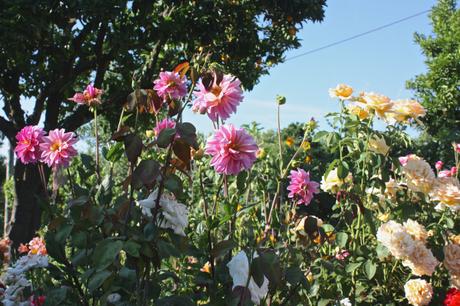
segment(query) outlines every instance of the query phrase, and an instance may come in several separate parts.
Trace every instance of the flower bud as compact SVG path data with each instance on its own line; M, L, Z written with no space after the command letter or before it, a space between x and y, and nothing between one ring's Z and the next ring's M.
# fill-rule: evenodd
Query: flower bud
M276 100L277 100L277 104L280 105L284 105L286 102L286 98L283 96L281 96L277 95Z

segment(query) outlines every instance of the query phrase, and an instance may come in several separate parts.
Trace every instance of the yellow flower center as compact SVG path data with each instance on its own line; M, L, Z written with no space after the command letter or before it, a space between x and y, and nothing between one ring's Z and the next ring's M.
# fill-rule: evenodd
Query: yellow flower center
M53 143L50 147L51 152L52 151L56 151L60 148L61 144L58 142Z
M216 96L219 96L222 90L223 89L219 86L214 86L211 88L211 92Z

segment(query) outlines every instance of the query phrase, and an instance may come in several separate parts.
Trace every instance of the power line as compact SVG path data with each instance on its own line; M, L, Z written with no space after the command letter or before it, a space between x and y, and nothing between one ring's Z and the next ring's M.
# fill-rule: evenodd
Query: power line
M377 27L361 33L352 36L332 43L328 44L324 46L313 49L297 55L285 59L285 62L291 60L307 55L329 48L333 46L341 44L349 41L369 34L386 28L397 24L416 17L427 13L431 11L431 9L429 9L403 18L384 25Z

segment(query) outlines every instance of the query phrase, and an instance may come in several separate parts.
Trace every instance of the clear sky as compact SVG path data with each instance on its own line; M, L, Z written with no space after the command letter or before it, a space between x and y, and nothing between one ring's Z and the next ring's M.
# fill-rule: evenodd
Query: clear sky
M322 128L327 127L322 115L337 110L337 102L329 98L328 89L339 83L349 84L357 91L375 91L395 99L413 97L412 93L405 89L405 81L425 71L424 59L419 46L414 43L413 32L431 34L431 28L428 13L342 44L282 63L271 69L270 75L262 77L259 84L250 92L245 92L245 99L238 109L238 113L226 121L239 125L253 121L259 122L264 128L275 128L276 120L276 107L275 98L277 94L287 97L287 103L282 108L281 118L282 126L286 126L292 121L304 122L312 117L319 120ZM300 32L303 47L287 52L286 58L335 42L431 8L437 2L433 0L388 0L384 1L368 0L328 0L324 21L320 23L307 23ZM199 130L212 131L212 125L207 117L188 113L185 119L196 124Z
M319 120L321 128L327 128L323 117L326 113L337 110L337 102L328 96L328 89L339 83L349 84L357 91L375 91L395 99L412 97L412 93L405 89L405 81L425 71L424 59L418 45L414 44L413 36L414 32L430 34L431 30L428 13L342 44L282 63L270 70L270 74L261 78L259 84L250 92L245 92L245 98L235 114L227 121L239 125L256 121L266 128L276 128L276 107L275 98L277 94L286 96L288 102L282 107L281 120L282 126L286 126L293 121L304 122L312 117ZM328 0L324 21L320 23L306 23L299 33L302 40L302 47L288 52L286 58L341 40L431 8L437 2L434 0ZM194 114L189 110L185 115L185 120L194 123L200 131L207 133L212 131L212 125L207 116ZM27 111L31 108L32 100L22 102ZM0 154L7 153L4 145L0 150Z

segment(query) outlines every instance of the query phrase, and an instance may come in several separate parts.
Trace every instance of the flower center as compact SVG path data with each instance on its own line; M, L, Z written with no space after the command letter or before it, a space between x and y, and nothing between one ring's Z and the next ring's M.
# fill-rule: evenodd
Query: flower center
M222 90L223 89L219 86L215 85L211 88L211 94L212 92L215 96L219 96Z
M175 88L176 87L176 83L173 81L169 81L167 85L168 88Z
M52 151L56 151L60 148L61 144L58 142L53 143L50 147L51 152Z

